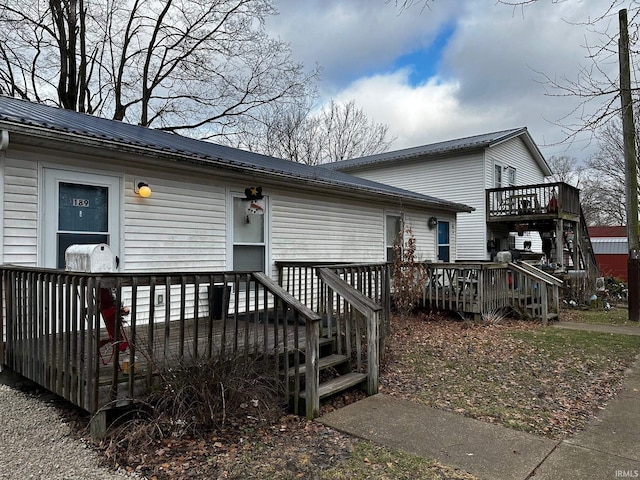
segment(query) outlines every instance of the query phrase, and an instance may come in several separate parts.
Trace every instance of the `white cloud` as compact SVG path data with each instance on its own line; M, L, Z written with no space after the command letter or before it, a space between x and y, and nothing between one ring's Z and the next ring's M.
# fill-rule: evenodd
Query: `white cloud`
M473 135L484 131L487 126L487 111L474 111L473 107L462 106L458 99L459 85L454 82L446 83L432 79L424 84L416 86L409 85L407 69L384 75L378 75L358 80L339 93L337 100L346 102L354 98L357 106L365 111L369 117L375 121L388 124L390 128L390 134L398 137L392 148L402 148L426 144L459 136ZM505 123L494 129L510 128L514 125ZM497 107L493 114L498 118L502 118ZM457 125L454 134L451 128L452 124Z
M393 1L349 0L279 0L275 4L283 13L268 27L291 43L294 55L308 65L318 63L325 69L320 87L325 99L353 100L372 120L388 124L391 132L399 137L393 148L401 148L509 128L526 126L546 156L565 153L583 159L593 151L594 146L581 150L587 145L586 136L579 137L573 145L552 145L565 139L566 133L552 122L572 112L578 103L578 99L547 96L539 71L553 78L575 80L581 65L586 65L584 44L598 41L591 30L578 22L601 15L614 2L610 28L617 28L617 7L626 2L619 0L567 0L563 2L539 1L524 9L512 9L488 0L435 1L427 11L413 8L400 14ZM455 24L455 29L449 43L443 51L438 74L421 85L411 85L406 69L392 70L394 60L432 42L444 23ZM616 61L601 66L615 73Z

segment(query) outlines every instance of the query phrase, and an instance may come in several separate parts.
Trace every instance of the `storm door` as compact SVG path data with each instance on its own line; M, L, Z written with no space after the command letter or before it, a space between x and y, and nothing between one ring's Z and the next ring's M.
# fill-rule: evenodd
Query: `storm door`
M65 269L65 251L71 244L90 244L105 243L110 245L116 256L119 250L119 211L120 179L115 177L46 169L45 174L45 231L44 254L45 266Z

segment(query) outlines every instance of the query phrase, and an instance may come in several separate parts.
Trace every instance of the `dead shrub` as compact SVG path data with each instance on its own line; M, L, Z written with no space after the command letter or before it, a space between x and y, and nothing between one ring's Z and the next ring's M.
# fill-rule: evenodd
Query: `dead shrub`
M402 320L406 321L412 312L419 306L422 299L424 286L427 278L427 269L425 265L417 256L417 246L415 236L413 235L411 226L406 225L404 229L404 236L399 234L393 246L394 252L394 261L392 267L392 299L393 305Z
M138 403L135 409L127 412L111 424L107 433L106 446L108 455L130 457L133 451L142 456L148 450L167 438L205 438L215 432L250 424L254 426L272 421L282 415L285 403L280 381L275 378L273 367L267 368L264 359L246 358L241 355L210 359L184 360L160 373L161 387L150 393L145 402Z

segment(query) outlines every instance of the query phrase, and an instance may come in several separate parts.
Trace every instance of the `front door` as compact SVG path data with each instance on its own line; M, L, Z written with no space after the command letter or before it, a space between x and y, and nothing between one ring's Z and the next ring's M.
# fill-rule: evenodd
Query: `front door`
M44 174L45 179L44 236L44 266L65 269L65 251L71 245L105 243L110 245L115 256L119 251L119 217L120 179L115 177L46 168Z

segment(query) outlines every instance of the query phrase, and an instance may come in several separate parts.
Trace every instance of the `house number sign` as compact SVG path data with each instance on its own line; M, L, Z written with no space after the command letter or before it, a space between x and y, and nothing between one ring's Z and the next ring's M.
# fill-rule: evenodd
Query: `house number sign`
M75 207L89 207L89 200L87 199L74 198L72 201L72 205Z

